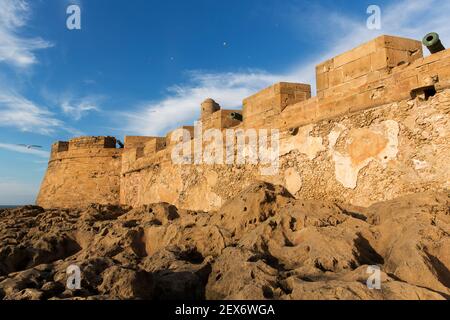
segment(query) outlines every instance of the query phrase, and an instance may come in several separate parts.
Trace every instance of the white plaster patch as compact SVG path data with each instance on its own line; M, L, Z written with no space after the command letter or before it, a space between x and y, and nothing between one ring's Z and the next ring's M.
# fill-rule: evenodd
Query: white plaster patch
M302 185L302 179L300 175L296 170L295 168L288 168L285 172L285 185L287 190L293 195L294 195L301 189Z
M346 128L339 124L335 126L328 136L329 144L329 150L335 164L335 174L336 180L340 182L345 188L355 189L357 185L359 171L368 165L372 160L378 160L385 168L390 160L395 159L398 153L398 142L399 126L397 122L392 120L388 120L384 122L383 121L381 130L375 128L371 128L374 132L383 134L388 141L386 147L377 154L376 157L370 157L357 164L353 164L351 157L348 155L344 155L334 149L339 138ZM352 141L347 141L347 146L350 142Z
M384 128L385 128L386 138L388 139L388 143L385 149L380 152L377 157L380 161L384 168L386 168L388 161L395 159L398 153L398 145L399 125L396 121L392 120L388 120L383 122Z
M323 145L323 141L322 137L313 137L309 135L315 126L311 124L300 128L297 134L288 138L285 142L281 144L280 149L280 156L285 155L294 150L298 150L299 152L306 155L309 160L314 160L319 152L326 150L325 146Z
M358 175L360 170L370 163L374 159L372 158L366 159L365 161L356 166L353 165L350 157L341 155L339 152L335 151L333 154L333 159L335 163L335 175L337 180L346 188L355 189L357 185Z
M339 137L344 130L346 130L346 128L345 126L341 124L337 124L328 135L329 146L329 150L332 152L333 151Z
M414 166L416 170L421 170L427 168L429 166L427 162L426 161L422 161L417 159L412 159Z

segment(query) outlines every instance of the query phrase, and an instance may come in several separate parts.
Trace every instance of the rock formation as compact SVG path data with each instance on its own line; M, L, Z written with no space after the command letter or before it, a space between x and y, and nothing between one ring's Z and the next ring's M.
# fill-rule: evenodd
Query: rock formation
M284 187L262 182L252 184L226 203L217 211L208 212L183 210L165 202L137 207L93 204L79 209L45 209L35 206L0 211L0 297L4 299L278 299L448 299L450 295L450 193L425 192L402 197L363 208L336 202L295 199ZM81 270L81 288L77 290L66 289L67 267L76 264ZM381 290L369 289L366 283L368 266L379 265L381 272Z

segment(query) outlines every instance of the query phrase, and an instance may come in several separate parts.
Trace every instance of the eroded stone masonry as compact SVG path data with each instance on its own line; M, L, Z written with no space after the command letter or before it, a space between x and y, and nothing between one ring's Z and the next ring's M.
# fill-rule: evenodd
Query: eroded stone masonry
M259 165L214 165L174 164L170 157L175 144L169 132L166 137L125 137L124 148L116 148L116 140L112 137L84 137L65 142L58 142L53 145L48 168L36 204L45 207L75 207L93 203L125 204L134 206L151 203L168 202L180 208L196 210L214 210L257 179L285 186L295 197L310 199L343 200L359 206L367 206L373 203L416 192L449 190L450 184L450 49L424 57L421 42L392 36L382 36L316 66L317 96L312 98L310 84L278 83L243 100L243 110L224 110L211 98L201 104L201 121L203 130L217 128L223 131L228 128L280 129L280 169L276 175L261 176ZM186 125L187 130L193 132L194 128Z

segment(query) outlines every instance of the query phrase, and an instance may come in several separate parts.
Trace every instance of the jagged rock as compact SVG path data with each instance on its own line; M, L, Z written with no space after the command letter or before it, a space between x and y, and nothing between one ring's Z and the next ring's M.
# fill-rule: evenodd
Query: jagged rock
M44 296L43 292L37 289L32 289L28 288L13 294L8 297L8 300L42 300Z
M385 257L384 267L385 271L408 283L427 288L443 293L447 293L450 286L450 199L448 194L438 194L424 193L419 196L415 195L410 195L382 203L375 204L367 209L369 220L373 225L370 229L378 237L373 243L378 252Z
M154 204L134 208L104 205L91 205L85 208L44 210L33 206L0 211L0 299L7 299L239 299L448 299L450 295L450 193L419 193L363 208L333 202L296 200L282 187L260 182L249 186L234 199L228 200L218 212L198 212L178 209L168 203ZM71 290L66 287L68 266L78 266L81 273L81 290ZM374 265L380 268L381 290L369 289L366 282Z
M267 299L273 297L276 283L278 270L270 266L264 261L264 257L245 249L229 247L224 250L221 256L217 258L213 266L206 289L206 297L209 299Z
M134 218L142 221L142 223L151 222L152 224L163 225L167 224L175 219L179 218L178 209L174 206L170 204L166 203L160 203L154 204L146 205L132 209L131 211L127 213L126 218L129 220Z
M160 300L179 299L197 300L205 298L205 288L211 269L211 265L212 257L203 258L201 254L193 249L185 251L176 246L172 246L159 251L153 255L145 258L142 262L142 266L145 270L153 273L155 284L155 297Z
M260 182L251 185L245 189L236 197L226 202L218 212L211 219L212 223L230 231L234 237L239 239L242 235L256 227L260 223L275 215L282 207L294 199L290 193L283 186L276 186L268 183Z
M133 299L131 298L149 299L153 297L154 293L154 285L152 276L150 273L140 270L136 270L124 268L118 266L114 266L103 271L103 281L98 288L100 293L121 299Z
M382 290L368 290L366 283L356 282L348 282L336 280L311 282L299 280L297 277L289 285L292 292L283 299L306 300L393 300L403 299L412 300L418 299L421 300L442 300L446 297L430 290L405 283L396 281L385 284Z

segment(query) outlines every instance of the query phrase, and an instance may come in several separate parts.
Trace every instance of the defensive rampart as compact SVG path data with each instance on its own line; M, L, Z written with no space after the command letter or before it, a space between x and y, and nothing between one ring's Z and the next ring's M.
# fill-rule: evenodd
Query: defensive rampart
M191 126L182 127L193 139L187 142L192 152L190 160L183 164L174 164L172 155L181 146L171 132L165 137L126 137L124 150L111 149L112 154L101 161L102 172L111 172L107 179L89 175L74 178L83 168L98 168L99 159L82 156L80 161L69 157L72 149L53 155L37 202L43 206L77 205L92 201L128 204L133 206L161 201L171 203L184 208L206 210L217 208L254 180L262 180L286 186L294 196L307 198L341 200L362 206L416 191L449 189L450 181L450 121L450 49L423 58L422 45L419 41L389 36L382 36L317 66L317 96L312 98L309 84L278 83L244 100L242 110L224 110L212 99L205 100L201 106L200 130ZM262 164L254 163L239 164L195 163L197 148L221 150L228 155L225 143L220 145L218 137L206 138L201 134L212 128L220 129L225 142L227 130L279 129L279 167L274 175L261 174ZM91 190L95 184L102 194L86 195L84 190ZM78 188L84 191L70 201L67 192L73 192ZM105 183L109 179L109 185L98 188L99 181ZM66 148L64 142L53 148ZM63 179L74 181L62 183Z
M115 204L119 204L119 193L122 149L116 149L116 139L112 137L81 137L73 139L68 142L59 141L53 144L47 171L43 180L39 194L37 198L37 204L44 207L74 207L90 203Z

